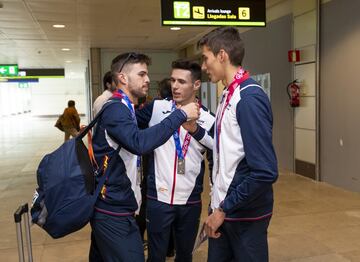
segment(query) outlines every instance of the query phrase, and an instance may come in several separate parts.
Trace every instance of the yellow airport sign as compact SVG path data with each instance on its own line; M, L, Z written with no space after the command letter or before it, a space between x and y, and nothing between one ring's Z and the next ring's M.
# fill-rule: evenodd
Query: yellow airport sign
M193 18L196 19L205 19L205 7L203 6L193 6L192 11L193 9Z

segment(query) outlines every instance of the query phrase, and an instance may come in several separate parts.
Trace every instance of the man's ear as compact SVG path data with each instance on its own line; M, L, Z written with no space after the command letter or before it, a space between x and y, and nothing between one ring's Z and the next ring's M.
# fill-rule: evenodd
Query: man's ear
M224 62L228 59L228 55L224 49L220 49L217 56L219 60L222 64Z
M121 73L119 73L118 76L118 82L122 84L123 85L127 85L128 81L128 79L126 75L127 74Z
M194 91L198 91L200 89L201 85L201 80L196 80L194 83Z

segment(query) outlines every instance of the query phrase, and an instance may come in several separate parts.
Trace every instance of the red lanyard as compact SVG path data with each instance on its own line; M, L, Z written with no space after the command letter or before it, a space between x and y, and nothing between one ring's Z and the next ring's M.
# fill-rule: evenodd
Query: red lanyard
M120 92L116 92L114 93L113 93L112 97L114 97L122 99L123 98L122 94L118 93Z
M187 155L188 148L190 144L191 136L188 132L186 134L183 142L183 146L181 148L180 137L180 128L176 131L175 131L173 135L176 149L178 158L183 159L185 159L186 153ZM174 100L172 103L172 110L173 112L176 108L176 105Z
M186 155L188 150L189 144L190 146L191 135L187 132L183 142L182 152L184 159ZM180 127L179 129L179 135L180 133Z
M224 98L225 94L223 94L222 100L220 104L220 108L217 115L216 120L216 139L217 153L219 153L219 147L220 141L219 141L221 130L221 123L226 109L237 87L243 82L249 78L249 73L243 69L241 67L238 72L235 74L233 82L230 84L226 91L227 93L224 103Z
M191 135L187 132L183 142L182 152L183 154L184 159L188 150L189 144L190 146ZM196 101L198 102L200 109L202 106L202 105L200 100ZM180 136L180 127L178 130Z

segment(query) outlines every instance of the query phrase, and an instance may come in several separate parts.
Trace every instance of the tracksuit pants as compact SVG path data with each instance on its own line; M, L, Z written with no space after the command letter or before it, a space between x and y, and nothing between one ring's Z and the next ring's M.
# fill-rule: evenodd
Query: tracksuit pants
M95 212L91 222L92 231L91 240L91 244L89 256L89 262L144 262L144 253L142 241L135 219L131 216L114 216L98 212Z
M201 211L201 203L182 205L172 205L148 198L147 207L147 223L149 262L162 262L166 260L166 256L168 244L169 243L170 231L173 230L175 242L176 255L175 260L177 262L188 262L192 261L192 253L198 230Z
M225 221L219 229L221 235L218 239L209 238L208 255L208 262L265 262L269 261L268 254L267 229L270 221L270 217L255 221Z

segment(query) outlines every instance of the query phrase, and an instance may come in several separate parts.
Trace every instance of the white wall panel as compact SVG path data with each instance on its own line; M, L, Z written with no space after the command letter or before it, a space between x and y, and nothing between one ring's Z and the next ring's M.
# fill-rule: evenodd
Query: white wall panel
M284 16L287 15L292 12L292 5L291 1L278 1L278 3L271 7L266 10L266 17L268 24L269 22Z
M296 129L296 133L295 138L296 136L295 149L295 158L306 162L315 164L316 160L316 141L315 139L316 135L315 131L312 130Z
M306 12L313 10L316 8L316 0L293 0L293 15L296 16L303 14Z
M300 107L296 108L295 111L295 127L297 128L316 129L315 120L315 114L316 110L315 105L315 97L301 97L300 100Z
M315 10L313 11L305 14L294 18L294 46L295 48L299 48L304 47L310 45L314 45L316 42L316 14Z
M315 45L311 45L311 46L304 47L302 48L298 48L300 51L300 62L298 63L315 62L316 58L316 47Z

